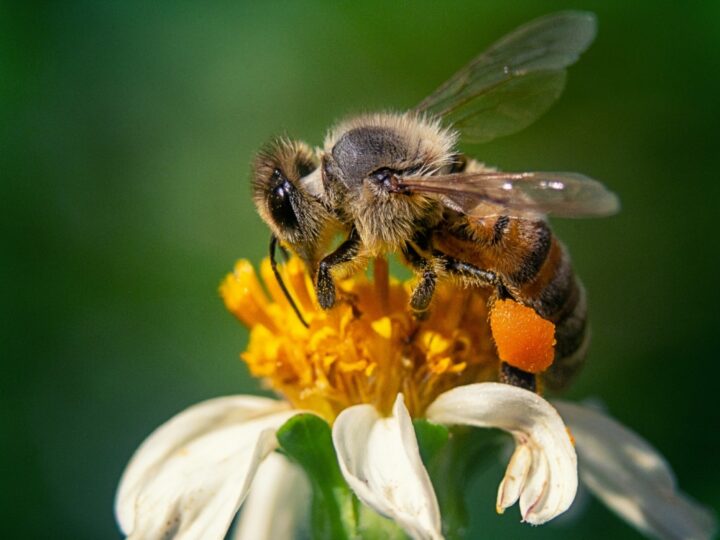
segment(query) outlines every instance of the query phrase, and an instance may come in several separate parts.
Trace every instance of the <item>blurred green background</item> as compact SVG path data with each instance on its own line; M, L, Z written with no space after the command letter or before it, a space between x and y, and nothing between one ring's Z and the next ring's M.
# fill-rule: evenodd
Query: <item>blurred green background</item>
M327 126L345 114L376 109L405 109L415 104L485 46L522 22L561 8L590 9L599 15L597 42L571 71L565 95L549 114L523 133L466 151L505 169L577 170L601 179L622 196L623 212L612 219L555 223L557 232L569 246L590 295L594 340L586 369L570 393L571 398L599 397L616 416L651 440L673 464L682 488L709 506L720 507L720 469L717 465L719 360L713 340L718 336L718 127L720 123L720 2L528 1L471 2L261 3L118 2L2 3L0 9L0 172L2 176L2 343L1 444L5 535L27 538L118 538L112 511L114 488L132 451L154 427L188 405L212 396L259 391L237 356L245 346L246 332L226 313L217 294L218 283L239 256L258 261L265 255L268 233L252 209L248 185L249 162L254 151L274 134L286 133L319 145ZM520 524L517 509L499 518L493 511L499 469L476 484L472 528L481 538L633 538L638 535L594 500L576 520L535 529Z

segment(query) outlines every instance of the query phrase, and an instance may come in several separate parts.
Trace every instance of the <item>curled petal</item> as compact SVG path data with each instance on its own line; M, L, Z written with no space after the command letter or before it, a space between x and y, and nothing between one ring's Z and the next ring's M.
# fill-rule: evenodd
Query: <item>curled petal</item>
M608 416L591 408L558 400L555 405L572 430L576 443L579 459L579 471L582 482L610 508L641 531L658 538L677 539L710 539L716 530L716 523L713 515L678 490L674 476L668 464L656 450L640 437Z
M138 449L123 474L116 498L116 514L122 530L131 538L223 539L247 492L258 465L277 445L274 432L297 411L290 411L285 404L270 399L247 396L236 396L213 399L196 405L179 414L157 429Z
M513 505L519 499L527 480L532 464L533 457L532 452L527 445L518 445L515 450L508 465L505 475L499 487L498 492L496 508L498 513L503 513L505 509Z
M380 513L392 518L415 539L441 539L439 506L430 479L420 457L417 441L411 420L400 393L394 404L392 416L383 419L372 405L356 405L344 410L337 418L333 426L333 440L341 470L346 480L361 501Z
M498 491L497 508L500 513L519 499L523 520L532 524L541 524L564 512L573 502L577 489L577 463L575 451L566 427L555 408L535 393L509 385L497 383L478 383L455 388L439 396L427 411L427 419L442 424L458 424L503 429L514 436L516 447Z
M304 521L308 516L311 497L311 487L303 471L277 452L269 455L261 465L253 481L252 488L245 502L233 536L233 540L291 540L298 537L298 531L305 525Z

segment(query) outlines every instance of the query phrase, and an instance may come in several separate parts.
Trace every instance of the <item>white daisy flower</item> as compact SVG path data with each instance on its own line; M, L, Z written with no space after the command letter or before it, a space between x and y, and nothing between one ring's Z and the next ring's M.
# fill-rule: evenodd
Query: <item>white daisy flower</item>
M251 329L249 349L242 356L252 371L285 398L281 400L249 396L221 397L192 406L160 427L139 447L124 473L116 497L116 515L122 531L131 539L224 539L240 507L244 506L234 534L237 539L292 539L308 512L310 485L301 470L276 451L278 430L297 414L310 412L327 420L332 426L332 441L343 478L361 502L392 520L414 539L443 538L440 508L428 472L422 462L412 420L419 417L438 424L497 428L511 434L515 447L497 493L498 513L518 502L523 521L539 526L566 511L574 501L579 475L588 488L618 514L640 530L660 538L710 538L715 528L711 515L677 491L671 470L651 446L610 418L588 408L562 401L552 405L536 393L494 381L498 361L488 329L476 322L487 320L486 300L474 291L460 292L449 285L438 288L432 315L420 324L407 311L408 285L394 282L373 284L361 276L340 285L345 301L327 313L314 307L311 284L297 261L291 260L284 270L287 283L310 323L308 329L298 322L265 263L262 270L271 299L266 296L249 263L240 261L221 289L228 308Z

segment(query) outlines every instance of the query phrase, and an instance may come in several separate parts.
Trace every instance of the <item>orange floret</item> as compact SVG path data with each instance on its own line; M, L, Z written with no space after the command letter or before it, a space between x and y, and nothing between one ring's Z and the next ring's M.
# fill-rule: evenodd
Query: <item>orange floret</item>
M490 325L500 359L513 366L527 372L534 373L539 373L549 368L554 359L555 327L553 323L540 317L533 309L522 305L512 300L500 300L495 302L490 315Z

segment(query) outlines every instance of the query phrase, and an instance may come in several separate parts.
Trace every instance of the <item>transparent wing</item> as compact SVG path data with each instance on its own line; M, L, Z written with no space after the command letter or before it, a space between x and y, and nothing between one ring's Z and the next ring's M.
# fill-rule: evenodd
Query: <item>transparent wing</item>
M565 11L542 17L522 26L501 39L463 68L415 108L416 112L425 112L441 117L459 131L466 142L483 142L518 131L528 126L547 110L563 91L566 75L565 68L574 63L594 39L596 31L595 15L585 12Z
M447 206L470 216L485 217L492 215L506 215L527 217L533 214L548 214L560 217L601 217L616 213L620 206L618 197L598 181L577 173L561 172L472 172L435 176L397 177L397 191L408 193L429 193L438 195Z

